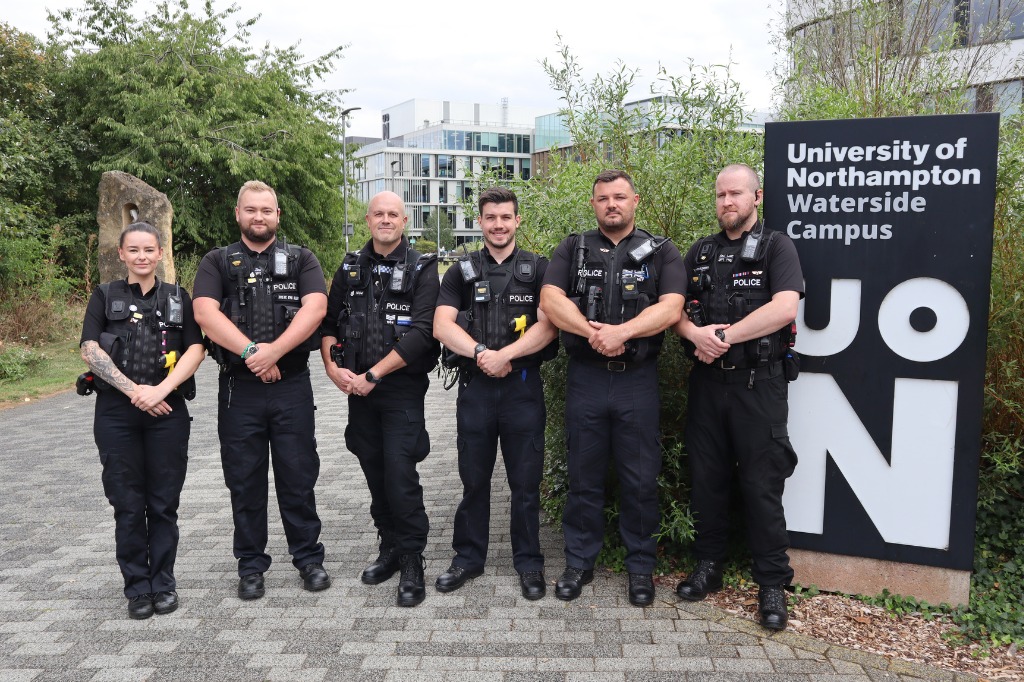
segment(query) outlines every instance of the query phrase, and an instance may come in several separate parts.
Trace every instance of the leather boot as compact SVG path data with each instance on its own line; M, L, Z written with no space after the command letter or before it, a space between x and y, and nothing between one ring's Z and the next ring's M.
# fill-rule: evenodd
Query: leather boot
M421 603L425 599L424 560L421 554L406 554L399 557L401 572L397 595L397 605L403 607L412 607Z
M363 570L361 580L364 584L375 585L390 579L399 568L399 555L395 552L393 538L390 532L382 531L378 533L380 540L380 550L377 559Z
M760 585L758 594L760 623L765 628L778 631L784 630L788 622L788 599L783 586L772 586Z
M715 592L721 589L723 584L722 562L706 560L700 560L695 570L682 582L678 584L676 592L679 598L689 601L699 601L704 599L708 593Z

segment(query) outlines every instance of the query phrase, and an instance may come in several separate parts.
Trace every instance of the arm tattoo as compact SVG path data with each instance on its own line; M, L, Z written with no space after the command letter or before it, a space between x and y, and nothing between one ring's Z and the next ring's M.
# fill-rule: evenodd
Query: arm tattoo
M101 349L96 341L86 341L82 346L83 359L94 373L109 384L126 395L134 391L134 383L119 370L106 352Z

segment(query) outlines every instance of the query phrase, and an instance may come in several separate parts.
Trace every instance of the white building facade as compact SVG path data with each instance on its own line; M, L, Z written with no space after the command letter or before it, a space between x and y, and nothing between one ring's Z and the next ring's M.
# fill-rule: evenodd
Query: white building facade
M505 102L495 105L434 100L413 99L382 111L382 140L365 145L353 154L354 168L350 171L357 182L357 196L364 202L380 191L393 191L405 201L410 220L406 235L436 240L437 216L447 215L451 222L456 244L479 239L480 233L473 209L473 176L492 169L504 177L531 178L531 155L534 145L533 115L520 108L511 107Z

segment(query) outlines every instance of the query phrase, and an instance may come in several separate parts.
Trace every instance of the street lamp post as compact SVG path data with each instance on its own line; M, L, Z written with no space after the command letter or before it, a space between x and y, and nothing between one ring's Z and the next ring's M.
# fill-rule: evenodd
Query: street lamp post
M343 175L343 208L344 218L343 231L345 239L345 252L349 253L349 238L351 230L348 219L347 204L347 196L348 192L347 181L347 154L346 123L348 115L352 112L361 109L361 107L351 107L341 111L342 135Z

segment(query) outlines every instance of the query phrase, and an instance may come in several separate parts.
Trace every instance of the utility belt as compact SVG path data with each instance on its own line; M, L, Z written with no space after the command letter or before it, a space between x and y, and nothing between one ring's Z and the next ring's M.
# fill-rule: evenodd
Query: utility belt
M287 356L276 364L281 375L281 381L297 376L309 373L308 359L301 362L293 361L288 361ZM221 365L221 376L224 376L243 381L247 381L262 382L263 381L244 364L232 364L230 365Z
M729 367L726 361L720 358L711 364L695 363L693 371L702 373L720 383L747 383L747 388L752 388L756 381L763 380L785 375L786 371L784 360L773 361L759 367Z
M630 362L618 360L594 360L577 357L572 357L570 361L614 373L622 373L648 366L646 361Z

